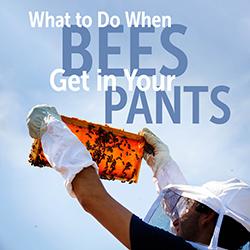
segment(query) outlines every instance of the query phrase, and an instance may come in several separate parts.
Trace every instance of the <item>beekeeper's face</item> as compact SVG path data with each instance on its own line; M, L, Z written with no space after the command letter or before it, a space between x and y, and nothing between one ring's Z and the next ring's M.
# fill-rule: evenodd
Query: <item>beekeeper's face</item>
M196 203L194 203L190 208L186 210L186 213L185 213L179 218L174 221L173 220L173 225L176 231L176 235L181 237L185 239L186 240L192 241L196 241L200 233L200 222L202 214L196 211Z

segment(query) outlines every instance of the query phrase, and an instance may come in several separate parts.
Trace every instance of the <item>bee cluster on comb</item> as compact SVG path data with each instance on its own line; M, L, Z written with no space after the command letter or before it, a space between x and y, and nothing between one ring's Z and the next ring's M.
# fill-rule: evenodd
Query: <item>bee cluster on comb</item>
M70 118L65 116L61 116L62 120L86 147L90 153L93 159L97 164L99 168L99 175L101 179L115 180L119 180L123 182L133 183L138 181L138 177L145 144L145 140L142 136L107 126L88 122L84 120L80 120L76 118ZM33 143L29 159L29 161L32 165L40 167L47 166L49 167L50 165L43 153L41 141L36 139Z

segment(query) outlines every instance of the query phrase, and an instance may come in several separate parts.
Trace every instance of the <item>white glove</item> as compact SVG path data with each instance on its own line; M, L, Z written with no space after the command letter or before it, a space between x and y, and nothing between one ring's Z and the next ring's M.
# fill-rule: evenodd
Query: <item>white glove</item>
M144 127L141 134L145 139L147 143L151 145L154 149L154 155L148 153L144 150L144 158L149 166L150 166L153 172L153 181L155 182L156 186L158 192L163 189L166 185L171 184L187 184L186 180L175 161L171 157L169 151L168 146L161 141L152 131Z
M50 111L51 107L46 106L48 111L46 116L44 111L45 105L42 106L37 106L29 113L29 117L28 126L30 131L34 131L34 133L41 133L42 135L41 139L43 151L47 159L51 166L61 174L65 180L65 185L69 194L73 197L75 197L72 187L71 183L76 175L78 173L84 168L91 166L95 168L98 173L98 168L96 163L92 159L90 154L85 147L79 140L69 129L65 123L58 119L58 116L54 117ZM41 131L38 125L39 121L43 121L39 123L46 129ZM58 114L54 107L55 114Z
M38 139L36 138L41 138L47 129L47 125L48 121L51 116L58 120L61 120L60 116L55 108L56 107L51 107L45 104L41 104L43 105L37 105L32 108L29 113L26 120L29 131L30 136L33 138Z

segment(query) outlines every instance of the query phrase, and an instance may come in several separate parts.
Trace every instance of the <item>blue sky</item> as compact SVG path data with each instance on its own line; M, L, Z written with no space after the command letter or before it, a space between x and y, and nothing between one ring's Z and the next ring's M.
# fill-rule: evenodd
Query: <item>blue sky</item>
M105 122L104 94L95 91L55 93L49 85L49 76L52 70L62 66L62 29L32 29L29 24L28 10L46 10L55 15L61 15L67 11L72 15L76 12L96 17L97 11L104 10L114 15L120 15L122 22L124 11L143 10L149 15L170 15L173 23L179 23L188 27L184 36L176 36L173 40L188 56L188 66L186 72L175 81L179 86L200 85L209 86L209 90L218 85L226 85L230 87L230 94L220 96L231 108L231 119L223 125L216 125L209 122L211 115L220 115L220 111L211 104L209 93L202 95L200 101L201 123L196 125L191 123L191 105L190 96L182 94L182 123L173 125L166 113L163 124L155 124L155 93L151 92L147 93L147 99L154 123L147 125L142 116L136 117L133 124L125 124L133 94L128 93L128 103L124 109L113 114L113 126L137 133L143 127L147 126L169 145L172 156L178 162L189 182L193 184L201 184L209 180L224 180L235 176L250 183L249 165L250 157L250 118L249 114L250 102L250 31L249 1L215 1L190 1L150 1L142 3L138 1L93 1L85 3L81 1L69 1L59 2L45 1L38 3L27 1L2 1L0 12L1 29L0 66L0 167L1 171L0 248L6 250L34 249L38 250L95 249L123 249L125 248L80 207L78 203L66 193L61 176L50 169L41 169L29 167L27 160L32 141L29 137L25 122L26 114L34 104L46 103L56 106L60 113L101 123ZM157 195L151 180L152 175L150 170L143 161L138 185L132 185L103 181L110 194L142 219ZM153 55L142 62L145 67L152 65L158 68L163 64L175 65L175 59L163 53L159 41L160 29L153 34L149 34L142 42L153 47ZM118 60L113 59L110 63L123 67L128 66L129 33L126 28L124 33L114 38L110 43L121 45L122 52ZM94 59L91 80L98 65L98 30L94 24L90 29L92 37L90 49Z

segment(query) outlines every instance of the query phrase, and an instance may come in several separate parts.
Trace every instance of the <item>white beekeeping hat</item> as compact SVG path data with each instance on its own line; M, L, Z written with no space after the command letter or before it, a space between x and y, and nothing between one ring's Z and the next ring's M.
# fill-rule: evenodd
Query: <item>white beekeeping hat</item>
M216 226L208 249L217 249L218 241L220 230L222 224L223 216L225 215L229 216L238 222L246 228L250 233L250 186L247 184L237 179L231 179L227 181L212 181L205 184L201 186L179 185L169 185L164 188L161 192L158 198L150 210L145 219L145 221L149 222L153 219L156 212L159 214L159 206L163 205L163 209L168 213L172 213L180 198L180 197L184 197L192 199L204 204L212 209L219 214Z

